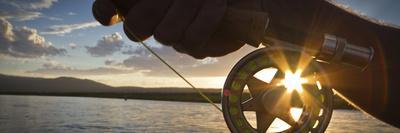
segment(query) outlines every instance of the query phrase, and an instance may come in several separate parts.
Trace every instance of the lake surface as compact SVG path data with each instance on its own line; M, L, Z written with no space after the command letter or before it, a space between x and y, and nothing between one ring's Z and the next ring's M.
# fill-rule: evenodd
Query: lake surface
M145 100L132 100L96 98L62 97L40 96L22 96L0 95L0 132L5 133L30 132L122 132L229 132L224 121L222 114L220 113L210 105L206 103L174 102ZM388 132L399 133L400 129L391 126L358 111L346 110L335 110L330 124L326 132L364 132L362 133Z

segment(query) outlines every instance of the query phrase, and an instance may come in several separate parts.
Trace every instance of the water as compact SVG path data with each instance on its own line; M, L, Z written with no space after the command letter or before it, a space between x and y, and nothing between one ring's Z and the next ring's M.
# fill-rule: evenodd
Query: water
M27 96L12 96L0 95L0 132L4 133L27 132L110 132L229 132L225 124L222 114L218 112L211 106L205 103L174 102L143 100L131 100L125 101L121 99L88 98L68 97ZM330 124L326 132L362 132L366 133L371 132L400 132L400 129L395 128L358 111L342 110L335 110Z

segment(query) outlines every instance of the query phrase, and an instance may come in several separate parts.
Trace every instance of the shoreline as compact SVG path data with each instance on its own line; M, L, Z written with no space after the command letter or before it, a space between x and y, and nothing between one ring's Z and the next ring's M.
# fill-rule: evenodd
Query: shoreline
M120 99L127 100L131 99L138 100L146 100L167 101L190 102L203 103L207 103L207 101L202 98L199 94L195 93L117 93L119 92L115 93L110 92L104 93L100 92L96 93L84 93L80 92L62 93L27 93L16 92L12 93L0 93L0 95L5 95L28 96L48 96L71 97L80 97L105 98ZM335 96L334 101L334 109L354 109L352 106L347 103L343 102L343 100ZM221 94L219 93L213 93L205 92L205 96L206 95L215 103L220 103L221 98Z

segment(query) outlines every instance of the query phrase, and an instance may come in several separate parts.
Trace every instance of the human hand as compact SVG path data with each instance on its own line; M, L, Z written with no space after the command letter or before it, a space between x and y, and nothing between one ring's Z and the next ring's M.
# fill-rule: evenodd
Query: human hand
M119 22L116 10L117 8L125 18L123 26L125 32L129 39L136 41L144 40L153 35L155 39L165 45L170 46L179 52L188 54L196 58L204 58L210 56L212 57L225 55L241 48L246 42L254 45L258 45L265 28L267 20L265 13L243 10L233 9L227 6L235 5L234 3L238 3L239 7L253 8L257 0L251 0L247 5L242 2L229 2L225 0L161 0L163 1L155 0L96 0L93 5L93 16L102 24L108 26ZM128 32L131 31L136 35L136 37Z

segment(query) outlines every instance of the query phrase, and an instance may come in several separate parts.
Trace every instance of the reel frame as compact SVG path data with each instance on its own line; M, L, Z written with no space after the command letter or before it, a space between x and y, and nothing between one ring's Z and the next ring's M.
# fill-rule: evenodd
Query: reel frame
M268 114L273 115L273 119L277 118L282 119L286 119L285 122L293 127L281 132L324 132L328 125L331 118L333 107L333 93L329 85L329 80L323 79L318 79L323 81L324 87L316 91L315 88L310 90L304 89L311 94L313 98L317 97L317 99L311 99L311 101L318 101L314 103L307 103L307 107L303 105L303 111L298 121L293 122L293 119L285 111L282 116L278 111L272 111L273 109L266 107L260 109L260 106L271 103L270 97L275 97L275 95L286 94L285 92L281 93L282 87L266 87L255 89L254 88L259 85L249 85L249 82L259 82L253 79L255 74L262 69L273 67L277 68L276 63L271 62L272 58L279 58L270 54L279 51L290 55L294 57L300 56L300 54L305 54L298 49L283 47L269 46L271 47L262 48L252 52L244 57L233 67L226 80L222 94L222 107L224 118L231 132L235 133L238 132L265 132L271 124L273 120L268 120L268 122L262 121L264 124L268 124L267 127L263 127L259 129L251 126L245 116L243 111L247 111L250 104L246 103L247 102L253 102L252 108L256 113L256 115L263 116L260 114ZM248 85L250 93L252 93L252 86L253 88L253 93L255 90L259 91L257 96L252 94L252 98L245 102L242 102L244 86ZM310 66L317 70L317 72L324 73L315 61L311 61ZM270 117L266 117L262 119L257 117L257 126L260 126L259 121L272 118ZM261 94L266 98L259 98ZM258 99L256 102L250 100ZM263 91L263 88L270 91ZM280 114L272 114L271 112L276 113ZM304 121L298 122L301 120L306 120ZM253 104L256 103L260 103L262 104ZM267 83L266 86L271 83ZM267 100L267 102L262 102Z

